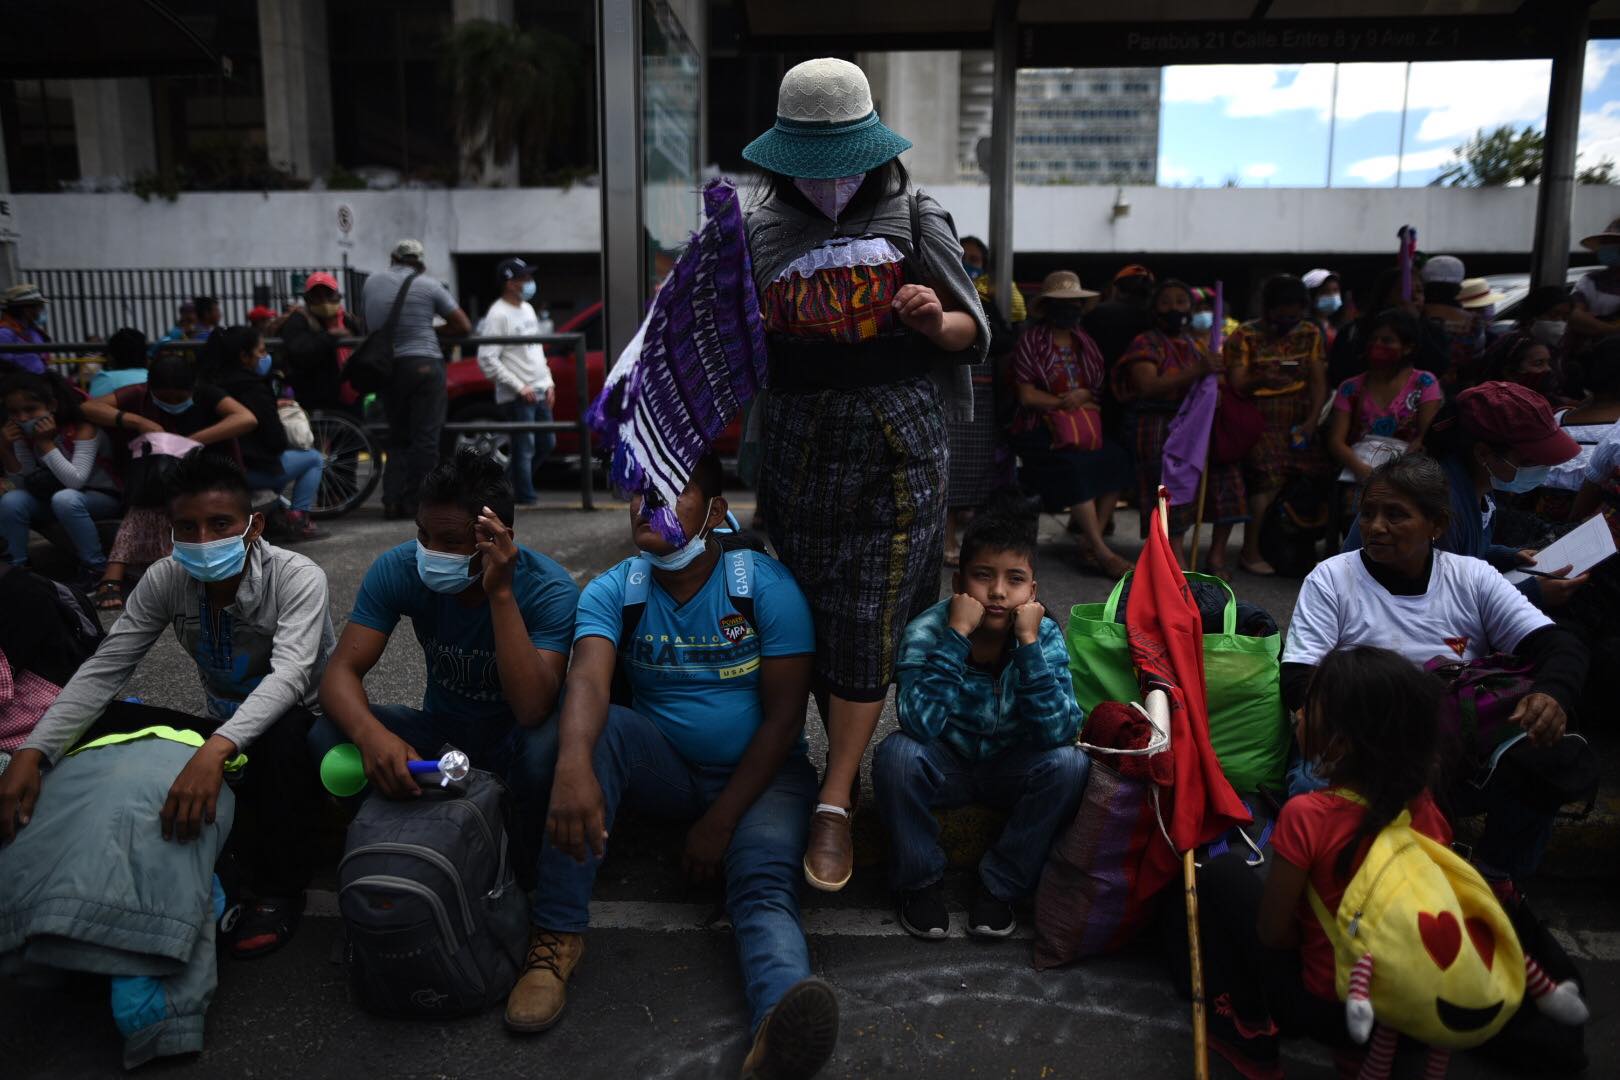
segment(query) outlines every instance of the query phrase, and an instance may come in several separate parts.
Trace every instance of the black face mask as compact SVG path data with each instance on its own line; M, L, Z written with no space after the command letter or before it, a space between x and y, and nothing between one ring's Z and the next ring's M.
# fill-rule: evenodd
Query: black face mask
M1157 320L1166 333L1173 337L1179 335L1185 327L1188 317L1188 312L1172 309L1172 310L1156 313Z
M1081 322L1081 311L1078 305L1070 304L1048 304L1046 310L1046 319L1052 326L1062 329L1071 329Z

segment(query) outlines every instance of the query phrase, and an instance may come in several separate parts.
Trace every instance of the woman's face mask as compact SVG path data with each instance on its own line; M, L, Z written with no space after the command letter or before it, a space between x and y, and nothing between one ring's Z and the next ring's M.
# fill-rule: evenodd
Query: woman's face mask
M836 221L860 188L865 178L865 173L852 176L829 179L815 179L795 178L793 184L809 202L830 219Z
M1178 336L1186 325L1187 317L1187 312L1175 309L1156 312L1156 317L1160 325L1167 334L1172 337Z
M1327 315L1337 312L1342 305L1342 297L1336 293L1325 293L1318 296L1315 301L1315 310L1320 314Z
M1620 246L1609 245L1599 248L1596 253L1597 258L1600 264L1606 267L1620 267Z
M332 318L338 315L341 309L340 303L336 301L317 302L307 303L308 311L321 318Z
M1192 313L1189 323L1194 331L1207 332L1213 327L1214 321L1213 312L1205 310Z
M523 283L521 287L520 294L524 301L532 300L536 294L537 288L534 282L531 280Z
M1049 303L1046 307L1045 318L1048 323L1054 327L1062 329L1071 329L1080 323L1082 315L1081 310L1078 304L1068 303Z
M1550 473L1550 466L1515 466L1505 459L1498 457L1495 465L1487 466L1491 485L1494 490L1505 493L1525 493L1533 491L1542 486ZM1502 467L1512 470L1506 480L1499 476L1497 470Z
M1400 345L1386 342L1374 342L1368 346L1367 355L1369 366L1375 369L1388 370L1400 365L1404 357L1404 351Z
M194 399L190 396L177 403L171 403L153 395L151 401L159 408L165 412L174 415L182 414L192 407Z

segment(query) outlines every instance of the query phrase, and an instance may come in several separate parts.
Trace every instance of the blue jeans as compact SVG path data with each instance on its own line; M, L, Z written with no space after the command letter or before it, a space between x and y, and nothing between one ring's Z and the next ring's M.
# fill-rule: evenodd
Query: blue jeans
M872 774L878 809L890 836L891 885L898 890L917 890L941 881L948 861L939 843L939 824L933 810L982 803L1012 811L1003 832L979 863L979 878L986 889L1000 900L1011 901L1033 895L1055 834L1073 820L1083 795L1090 768L1090 758L1078 747L1014 748L991 760L975 762L962 758L942 741L923 743L901 731L887 736L874 753Z
M1465 816L1484 813L1485 821L1481 835L1472 852L1472 862L1487 880L1515 879L1522 880L1531 877L1540 866L1551 836L1555 816L1521 804L1504 785L1489 783L1482 790L1465 781L1457 784L1450 793L1453 813ZM1295 747L1288 772L1288 795L1292 796L1325 788L1329 783L1318 776Z
M270 489L280 493L291 483L294 487L290 506L294 511L307 512L312 509L319 489L324 467L324 456L316 449L299 450L289 449L280 454L280 470L277 474L259 470L248 470L246 475L251 487Z
M733 833L725 858L726 909L733 928L754 1030L789 988L810 975L809 955L800 920L798 889L810 818L818 789L816 773L802 754L795 753L744 815ZM593 755L594 772L603 792L606 825L610 833L620 805L626 804L657 818L687 821L699 818L717 798L731 777L731 767L694 765L683 759L652 721L628 709L613 706ZM583 933L588 929L590 896L600 861L592 857L582 864L552 846L548 836L540 857L540 879L533 906L533 925L556 932Z
M121 502L117 496L101 491L63 488L44 501L23 490L13 490L0 497L0 537L4 540L9 562L16 566L28 563L29 530L56 521L63 527L81 564L89 570L100 571L107 564L94 519L117 517L121 512Z
M437 716L407 706L374 705L371 713L385 728L411 746L423 759L436 759L447 743L467 753L473 766L503 777L513 797L512 834L514 863L531 862L538 857L540 838L549 806L552 780L557 758L558 726L554 716L538 727L524 728L513 723L475 724L464 718ZM309 729L308 742L311 758L317 765L332 747L349 740L329 717L324 716Z
M538 498L533 479L534 469L548 459L555 446L556 438L553 432L529 433L515 433L511 433L509 471L517 502L532 502ZM517 399L499 405L504 420L516 422L549 422L554 418L542 395L540 400L532 404Z

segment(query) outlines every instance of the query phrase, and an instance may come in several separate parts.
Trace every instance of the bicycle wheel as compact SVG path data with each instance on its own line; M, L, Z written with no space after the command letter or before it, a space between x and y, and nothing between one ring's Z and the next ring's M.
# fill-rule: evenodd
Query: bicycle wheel
M317 410L310 414L310 423L314 436L314 447L323 453L324 465L320 487L311 514L319 520L342 516L361 505L370 497L380 481L382 465L380 449L365 426L347 413Z

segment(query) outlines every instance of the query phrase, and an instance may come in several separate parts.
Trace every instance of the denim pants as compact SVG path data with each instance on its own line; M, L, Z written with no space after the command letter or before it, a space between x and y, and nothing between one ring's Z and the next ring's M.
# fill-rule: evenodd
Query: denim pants
M389 384L381 395L388 424L386 467L383 478L384 503L415 511L422 479L438 464L442 431L448 408L445 367L441 357L395 357Z
M890 838L891 885L898 891L917 890L941 881L948 861L939 843L940 827L933 810L982 803L1011 811L1006 827L979 864L979 880L993 896L1008 902L1033 895L1056 831L1070 823L1079 808L1091 762L1079 747L1015 748L989 760L975 762L962 758L940 740L924 743L898 730L886 738L874 753L872 775L877 804Z
M555 447L556 438L553 432L529 433L512 432L509 471L516 499L520 503L533 501L538 498L533 479L534 469L547 460ZM542 395L538 401L532 404L517 399L499 405L504 420L516 422L549 422L554 418Z
M288 485L292 483L291 510L305 513L312 509L320 487L324 465L324 456L314 448L305 450L288 449L280 453L280 470L274 473L250 469L246 474L251 487L269 489L282 493Z
M373 705L372 715L389 731L404 741L423 759L437 759L446 743L467 753L472 765L503 778L512 796L511 830L512 858L521 884L530 884L529 868L535 867L549 802L558 746L556 717L536 727L526 728L510 722L476 724L464 718L434 715L408 706ZM311 728L308 739L311 758L317 766L332 747L349 740L330 718L323 717Z
M21 489L6 492L0 499L0 539L4 539L8 561L15 565L24 565L28 562L29 527L41 527L53 521L60 523L67 535L81 564L88 569L99 571L107 564L95 522L96 517L108 518L119 516L122 503L116 495L97 490L80 490L63 488L44 501Z
M726 907L735 938L754 1030L790 987L810 975L809 954L800 919L798 891L810 817L818 789L816 773L802 753L794 753L739 821L727 850L724 864ZM622 804L662 819L690 821L702 816L731 778L732 767L688 764L649 718L614 705L593 754L594 771L603 793L606 824L610 834ZM601 860L591 856L582 864L552 846L549 837L544 842L532 917L536 927L558 932L584 933L589 925L589 899Z
M1482 790L1464 780L1449 793L1452 813L1465 816L1484 813L1485 821L1481 835L1472 852L1472 862L1487 880L1528 879L1538 869L1550 841L1555 815L1524 806L1504 785L1488 783ZM1327 781L1319 777L1295 747L1288 772L1288 796L1327 788Z

